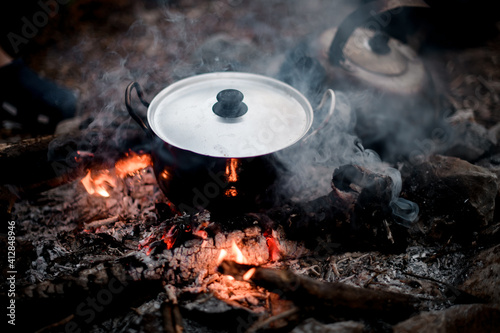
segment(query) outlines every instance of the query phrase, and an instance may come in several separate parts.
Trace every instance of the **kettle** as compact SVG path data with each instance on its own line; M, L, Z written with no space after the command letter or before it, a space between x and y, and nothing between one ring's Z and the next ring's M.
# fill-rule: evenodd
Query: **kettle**
M345 17L339 26L330 28L318 35L301 42L287 54L280 71L280 78L298 89L312 100L326 86L346 97L355 116L354 134L360 138L364 147L373 149L385 160L392 162L400 160L417 149L416 145L430 135L440 121L440 115L437 106L438 95L432 78L423 61L410 46L386 34L383 30L383 22L387 22L391 15L397 15L403 7L429 8L424 0L378 0L364 4Z

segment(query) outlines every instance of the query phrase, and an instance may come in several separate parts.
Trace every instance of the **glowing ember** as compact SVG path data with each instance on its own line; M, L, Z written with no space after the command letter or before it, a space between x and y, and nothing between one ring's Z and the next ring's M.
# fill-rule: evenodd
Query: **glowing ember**
M109 197L108 187L116 187L116 182L115 178L110 175L109 170L100 171L96 176L92 176L90 169L87 174L81 181L84 186L86 190L90 195L95 194L99 195L103 197Z
M173 245L174 245L177 238L178 232L178 230L175 225L174 226L173 225L165 236L161 239L163 239L167 247L167 249L172 249Z
M83 161L84 158L93 158L94 156L94 154L90 152L84 151L79 151L79 150L75 153L77 153L77 156L74 157L75 161L79 163Z
M232 159L228 159L226 163L226 171L225 173L227 177L228 182L232 182L233 183L238 181L237 166L238 168L238 159L230 158Z
M147 154L138 154L134 152L130 152L123 158L119 160L115 163L115 169L116 173L120 178L124 178L127 176L131 176L152 165L151 155Z
M249 269L243 276L243 280L247 281L251 279L251 278L254 274L256 270L256 268L252 267L254 268Z
M160 177L165 180L169 178L170 178L170 173L165 169L161 172Z
M230 188L225 191L225 195L228 197L236 197L238 194L238 192L236 188L234 187L232 187Z
M275 261L279 259L280 257L280 252L277 239L275 238L273 234L274 232L275 231L271 230L265 232L264 235L266 239L266 243L268 248L269 256L269 260L271 261Z

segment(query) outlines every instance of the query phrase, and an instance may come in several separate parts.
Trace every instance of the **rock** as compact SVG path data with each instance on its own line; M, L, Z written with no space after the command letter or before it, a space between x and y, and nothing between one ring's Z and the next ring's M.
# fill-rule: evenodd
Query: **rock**
M489 249L483 251L476 256L468 273L469 277L459 288L475 296L489 301L498 305L500 305L500 285L498 282L500 279L500 245L497 245Z
M491 149L496 143L495 135L490 132L483 126L475 122L461 122L453 126L453 131L449 142L441 153L444 155L456 157L472 162L475 161Z
M488 333L497 331L500 324L500 308L481 304L471 304L469 305L458 305L442 311L436 312L424 312L398 324L393 327L393 333L414 333L427 332L431 333L437 332L442 333L453 332Z
M474 232L478 232L492 223L495 209L495 201L498 191L498 179L495 174L480 166L476 166L458 158L434 155L422 161L405 165L401 171L404 180L401 196L417 203L420 207L420 215L419 226L430 239L436 241L447 241L452 235L460 241L471 242Z

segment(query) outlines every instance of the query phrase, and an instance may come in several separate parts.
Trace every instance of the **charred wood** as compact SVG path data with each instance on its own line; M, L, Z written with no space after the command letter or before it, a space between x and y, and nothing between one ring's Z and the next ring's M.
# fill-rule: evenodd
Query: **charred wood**
M23 197L38 193L67 183L85 175L85 171L91 168L100 169L112 167L116 159L131 147L140 146L142 134L134 130L123 130L118 134L115 129L97 131L93 130L85 130L80 132L56 136L52 135L33 139L27 139L16 143L0 145L0 161L3 171L0 175L0 185L19 197Z
M238 279L249 281L270 291L280 294L293 301L296 305L308 313L312 313L316 316L342 318L364 318L368 319L383 318L389 322L396 322L407 318L418 310L420 301L413 296L385 291L358 288L340 283L326 283L303 276L297 275L287 270L280 270L276 269L243 265L230 261L223 261L219 267L219 271L224 274L228 274ZM251 268L254 274L248 273Z

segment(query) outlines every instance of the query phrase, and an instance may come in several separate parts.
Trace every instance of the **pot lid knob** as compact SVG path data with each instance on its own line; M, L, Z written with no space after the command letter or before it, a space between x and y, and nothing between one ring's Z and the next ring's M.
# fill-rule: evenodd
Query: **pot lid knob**
M243 93L238 90L234 89L226 89L221 91L217 94L216 98L218 102L213 105L212 109L215 114L221 117L226 118L236 118L244 115L249 110L246 104L242 102L244 97Z

